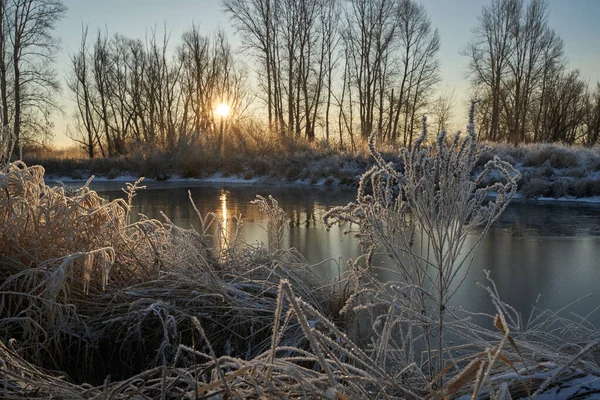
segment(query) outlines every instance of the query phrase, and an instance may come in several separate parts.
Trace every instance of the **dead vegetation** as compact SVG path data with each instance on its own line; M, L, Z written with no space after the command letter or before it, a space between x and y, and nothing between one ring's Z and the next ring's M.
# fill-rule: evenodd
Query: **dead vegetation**
M408 236L390 236L387 250L405 254L396 260L402 264L405 256L422 271L399 270L397 282L381 282L371 273L370 253L350 262L343 278L325 283L297 251L280 249L282 229L287 218L273 199L258 198L257 203L269 217L269 247L250 246L232 235L224 247L219 235L210 236L212 223L223 227L215 214L199 215L202 230L184 229L171 223L166 215L162 221L141 218L139 222L129 223L130 202L142 182L128 185L124 199L106 202L86 185L74 191L44 184L44 169L19 162L2 164L0 172L0 396L4 398L255 398L404 399L404 398L442 399L463 396L500 399L550 392L580 376L600 376L598 346L600 334L584 319L565 319L560 313L536 313L526 322L498 297L491 281L487 289L498 313L490 317L490 331L443 307L451 293L448 276L453 277L445 243L434 243L443 262L435 275L427 276L429 267L440 265L435 258L424 260ZM423 216L435 215L434 228L444 230L447 223L466 231L478 221L488 225L514 193L512 181L483 190L477 182L470 183L469 165L477 160L471 158L477 152L472 135L461 145L440 143L441 151L403 153L409 177L391 171L392 165L380 163L381 170L368 176L378 191L372 197L359 197L385 217L386 230L416 227L404 224L412 220L404 212L414 206L410 201L421 201ZM422 166L430 163L468 161L465 168L439 169L444 178L433 197L407 199L396 189L409 181L416 187L433 177ZM374 218L362 225L362 239L385 239ZM475 196L469 206L480 213L449 213L455 201ZM483 200L486 190L496 190L509 197L501 197L487 206ZM440 297L429 297L423 288L436 281ZM406 280L418 272L426 286L420 288ZM426 207L432 206L439 214L427 214ZM446 340L444 334L456 339L455 345ZM580 385L593 393L593 384ZM457 230L458 247L464 236ZM494 160L490 167L506 167Z

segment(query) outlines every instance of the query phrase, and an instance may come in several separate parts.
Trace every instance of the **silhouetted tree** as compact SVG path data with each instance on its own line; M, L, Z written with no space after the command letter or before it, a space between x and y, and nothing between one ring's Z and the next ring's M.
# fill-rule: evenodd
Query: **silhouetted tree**
M24 140L31 140L36 137L46 137L51 135L50 112L57 108L51 96L59 89L56 73L52 67L60 42L52 34L58 21L65 16L66 8L61 0L3 0L0 5L2 13L0 32L0 49L2 53L0 60L0 89L3 109L2 120L3 124L7 124L11 112L15 141L15 151L19 148ZM7 89L12 84L12 93Z
M277 4L279 0L223 0L225 10L230 16L242 38L245 47L254 54L260 66L259 77L265 89L269 128L277 130L283 119L281 97L280 58L278 40L278 14Z
M392 135L392 142L396 143L399 116L403 114L404 120L403 139L402 143L404 147L411 147L415 130L420 128L417 122L424 109L429 103L430 97L436 85L440 81L439 72L439 63L436 57L440 47L440 40L438 30L434 29L423 5L419 4L412 0L401 0L398 5L399 30L398 30L400 53L401 81L395 111L392 104L392 109L395 114Z
M87 40L88 30L87 27L82 29L82 37L80 47L77 53L71 55L71 75L67 82L67 86L75 96L77 128L75 132L69 135L71 139L80 144L86 152L90 158L94 158L96 145L100 145L100 140L98 136L98 124L95 116L93 107L91 74L88 62L89 57L87 47Z
M436 125L435 138L443 131L448 129L448 124L452 117L452 110L455 104L455 92L447 88L442 92L441 92L437 98L433 101L430 113L433 117Z
M479 21L479 25L475 30L475 40L468 45L465 53L469 58L469 73L474 86L486 105L486 112L481 120L480 134L490 140L506 140L512 143L550 139L570 141L572 135L566 132L558 136L558 126L552 126L559 121L549 110L558 107L550 102L557 97L565 97L574 101L570 96L581 92L582 86L575 75L564 72L565 66L562 39L549 27L547 6L543 0L493 0L491 6L484 6ZM564 113L559 119L564 123L566 117Z
M595 92L590 96L587 116L586 117L586 136L584 142L587 146L593 146L600 143L600 83L596 84Z
M130 39L118 34L110 38L100 31L90 46L87 41L87 29L83 30L82 43L78 52L71 56L72 72L67 84L77 104L76 130L69 135L84 147L91 158L98 148L102 155L113 156L127 153L130 142L145 143L153 147L170 151L199 140L201 131L206 134L215 131L215 117L212 112L218 102L225 101L231 106L230 121L240 119L249 103L244 71L235 62L225 36L220 30L212 37L202 36L196 26L183 35L174 58L167 55L168 36L165 32L161 39L154 29L145 43L138 39Z
M178 59L181 64L181 87L183 99L183 122L184 132L190 133L192 139L197 139L202 132L207 133L216 128L216 119L213 112L216 105L221 102L227 103L230 108L229 121L241 118L248 107L249 97L247 91L245 71L237 65L233 58L231 50L224 33L218 30L213 37L203 36L196 25L189 30L184 33L181 44L178 49Z
M348 82L356 89L360 121L360 135L362 140L366 141L376 125L376 116L377 108L381 109L382 88L387 86L387 74L391 61L390 55L398 25L393 0L350 0L346 14L346 26L343 33L348 76Z

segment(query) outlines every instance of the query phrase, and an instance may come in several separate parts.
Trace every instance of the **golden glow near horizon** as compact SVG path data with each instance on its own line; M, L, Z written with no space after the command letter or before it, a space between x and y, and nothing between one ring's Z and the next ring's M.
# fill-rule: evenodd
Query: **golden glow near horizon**
M225 103L220 103L215 110L218 116L222 117L220 118L225 118L229 115L230 111L230 107Z

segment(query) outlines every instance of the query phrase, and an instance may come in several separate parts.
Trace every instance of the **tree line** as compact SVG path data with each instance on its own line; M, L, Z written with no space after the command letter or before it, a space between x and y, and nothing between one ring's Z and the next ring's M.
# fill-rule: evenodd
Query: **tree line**
M128 152L132 144L143 143L169 151L180 146L216 144L219 121L214 111L217 103L226 101L232 109L231 124L237 124L243 116L265 120L266 131L284 140L322 140L328 144L355 149L375 131L382 142L409 148L425 114L432 117L436 132L447 128L452 116L453 94L440 93L439 59L440 37L423 5L413 0L222 0L222 5L242 42L241 55L234 54L223 31L205 36L196 25L175 40L153 28L145 38L130 38L101 31L91 34L83 26L81 45L71 57L71 69L66 80L68 92L75 103L75 123L67 134L87 151L88 156L114 156ZM482 10L474 25L472 42L465 44L462 54L469 59L468 71L473 96L482 100L478 116L479 132L483 139L513 143L551 141L592 145L598 143L600 128L600 84L593 88L576 71L568 68L562 39L549 25L545 0L491 0ZM52 130L50 115L56 107L52 95L60 88L52 62L59 45L52 32L67 10L60 0L0 0L0 85L3 125L13 127L16 145Z
M240 116L254 97L265 102L268 129L276 135L290 139L302 138L310 142L320 137L343 146L349 141L353 148L374 130L381 132L382 139L408 145L439 79L436 56L440 41L423 6L413 1L361 0L349 5L337 0L310 0L299 2L292 0L266 1L226 0L223 4L238 29L245 50L254 60L253 66L256 73L256 89L251 95L245 70L234 58L223 32L204 37L196 26L184 34L176 46L175 56L167 57L167 37L157 40L156 30L143 41L99 32L91 41L85 28L80 49L72 57L72 74L67 84L77 103L77 126L71 137L85 148L91 158L98 152L109 156L126 153L128 141L150 143L164 149L174 149L183 140L212 140L217 124L213 109L219 101L227 101L234 111L233 122Z
M580 75L579 70L570 70L567 65L562 39L549 25L547 4L542 0L493 0L491 4L483 7L473 39L464 52L469 59L469 74L476 96L482 99L482 107L479 114L480 135L491 141L505 141L515 144L525 142L549 142L582 143L590 146L598 143L600 132L600 84L596 85L595 91L591 91L588 83Z
M183 146L213 142L216 122L215 107L219 102L226 102L232 110L231 118L236 121L247 108L249 99L245 71L234 61L231 49L223 32L218 32L211 36L202 35L198 27L194 26L183 34L173 57L169 57L167 49L169 39L166 30L162 37L154 30L145 40L128 38L118 34L111 36L100 31L90 41L87 28L83 29L82 40L79 50L71 56L72 72L67 84L76 101L76 130L70 133L71 138L83 146L90 157L94 157L97 152L103 156L115 156L128 152L128 143L146 143L168 151Z
M309 0L302 2L286 0L223 0L225 10L235 25L247 50L251 52L258 66L261 94L267 105L269 126L284 135L304 135L309 141L315 138L315 127L320 127L325 140L329 142L331 129L337 129L340 145L347 135L354 146L354 137L364 140L373 132L379 132L380 140L406 147L410 146L423 114L432 115L438 131L446 128L451 117L452 99L447 93L434 97L440 81L437 56L440 46L439 33L432 25L424 6L413 0ZM461 53L469 59L468 73L472 86L471 97L482 99L478 120L480 134L485 140L516 143L547 141L593 145L598 143L600 132L600 83L593 91L578 71L568 69L562 38L549 26L547 3L543 0L493 0L483 7L473 31L473 39Z
M261 94L266 102L269 127L284 135L302 137L310 141L315 140L317 127L321 130L326 141L334 140L332 132L337 131L340 145L344 145L344 137L348 137L354 148L356 140L365 140L374 130L378 131L383 140L408 146L439 80L439 63L436 56L440 46L440 38L423 5L411 0L308 0L301 2L290 0L223 0L225 10L233 22L247 51L251 52L258 66Z

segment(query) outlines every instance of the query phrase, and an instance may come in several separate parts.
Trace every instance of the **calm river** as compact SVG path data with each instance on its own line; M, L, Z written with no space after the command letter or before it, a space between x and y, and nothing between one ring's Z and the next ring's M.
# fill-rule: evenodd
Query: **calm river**
M512 204L494 225L482 244L463 286L453 299L453 303L460 304L467 310L489 312L493 310L487 293L475 284L485 281L484 269L490 270L502 299L513 306L527 318L534 303L538 308L555 310L584 296L589 295L566 311L585 315L600 304L600 205ZM331 207L346 204L355 199L355 192L351 190L317 188L211 184L190 184L178 182L148 183L149 188L139 193L134 200L135 212L159 219L161 210L175 223L181 227L198 226L196 215L188 199L188 189L202 215L212 211L232 225L240 215L243 221L241 232L248 243L266 242L266 218L256 206L250 204L257 194L274 196L290 218L290 227L285 238L287 247L295 247L312 263L318 263L326 259L332 260L319 266L325 276L337 275L344 267L343 260L356 257L361 253L357 241L352 235L344 234L348 226L325 231L321 216ZM92 187L109 200L124 194L119 192L124 183L112 182L97 182ZM600 312L595 312L590 319L600 327Z

